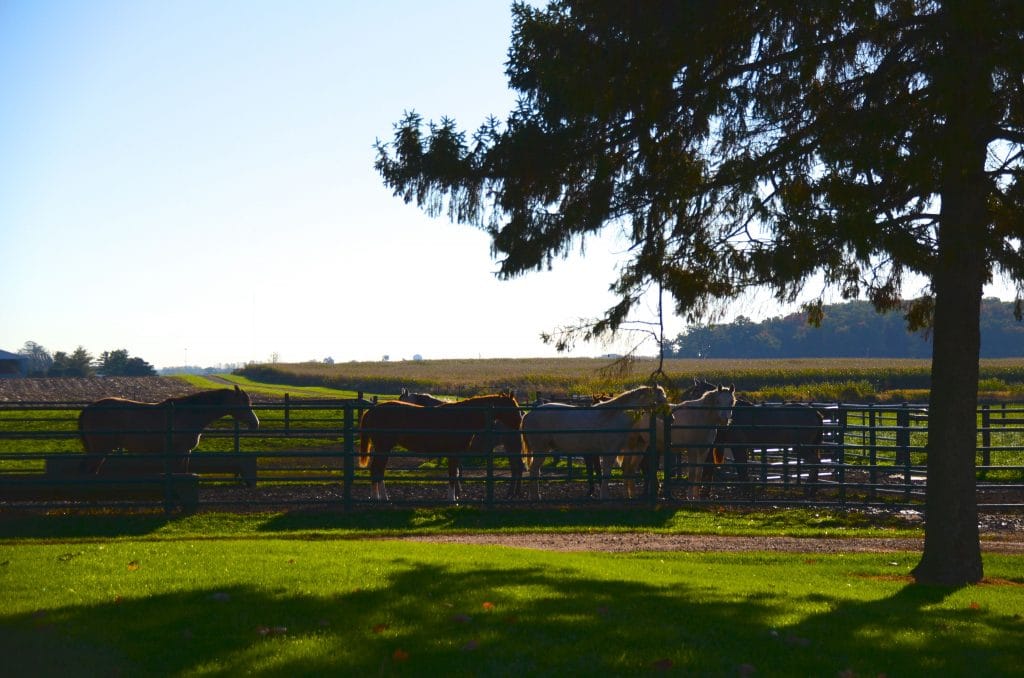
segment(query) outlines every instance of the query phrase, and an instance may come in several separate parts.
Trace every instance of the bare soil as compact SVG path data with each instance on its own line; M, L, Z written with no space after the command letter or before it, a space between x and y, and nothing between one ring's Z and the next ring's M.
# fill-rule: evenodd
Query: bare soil
M156 402L193 393L199 390L182 380L170 377L92 377L88 378L42 378L0 379L0 402L85 403L108 397L119 397L144 402Z

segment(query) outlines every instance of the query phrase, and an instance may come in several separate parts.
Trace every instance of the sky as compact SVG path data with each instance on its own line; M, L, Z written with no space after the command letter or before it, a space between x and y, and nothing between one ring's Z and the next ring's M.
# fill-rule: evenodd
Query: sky
M625 246L612 231L548 270L509 281L497 280L488 237L482 231L426 215L390 194L373 168L376 138L387 140L405 111L414 110L430 121L450 116L471 131L492 114L503 120L515 101L504 72L511 32L509 3L491 0L267 2L256 0L89 0L0 0L0 312L0 349L15 352L30 340L54 352L84 347L94 355L122 348L158 367L333 360L542 357L558 355L539 335L580 318L596 317L615 302L608 290ZM728 314L760 318L785 311L759 298L737 303ZM624 344L584 344L568 355L589 356L624 351ZM669 337L685 329L679 319L669 319Z

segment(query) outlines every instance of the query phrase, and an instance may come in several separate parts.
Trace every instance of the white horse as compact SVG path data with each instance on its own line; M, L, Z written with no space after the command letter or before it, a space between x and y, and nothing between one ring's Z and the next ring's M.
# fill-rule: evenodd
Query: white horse
M687 460L687 475L689 483L687 498L694 499L699 498L700 483L703 479L702 464L714 442L719 428L728 425L736 400L734 387L720 387L706 392L701 397L669 406L672 414L671 435L671 446L685 449ZM618 457L626 482L627 496L632 498L635 490L634 478L644 458L639 451L648 449L650 420L649 413L637 420L634 430L627 439L623 450L627 452ZM657 449L660 454L665 454L665 436L660 436L657 441Z
M608 479L613 464L631 434L634 423L642 414L639 410L654 408L668 403L665 391L659 386L643 386L620 394L610 399L588 407L581 407L558 403L550 403L539 406L524 415L522 428L527 450L527 463L533 483L533 499L539 499L539 472L545 456L554 451L566 455L602 455L601 471L600 498L608 497Z

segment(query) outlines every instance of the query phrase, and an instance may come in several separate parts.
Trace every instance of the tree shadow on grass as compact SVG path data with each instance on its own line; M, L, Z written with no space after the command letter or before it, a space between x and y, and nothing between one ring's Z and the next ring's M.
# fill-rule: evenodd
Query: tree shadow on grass
M582 529L650 529L664 528L674 523L679 511L674 509L647 510L630 507L625 509L617 508L533 509L503 509L495 510L472 507L432 507L417 509L377 507L363 511L337 513L296 511L275 516L261 526L260 531L277 533L324 529L350 529L370 532L383 530L408 532L426 529L476 530L487 529L547 529L563 527L578 527Z
M30 538L107 538L127 536L143 536L153 533L176 519L161 512L154 513L125 515L116 513L106 514L32 515L8 514L0 517L0 538L7 539Z
M663 672L692 675L836 675L847 668L863 675L907 673L916 655L931 657L937 667L956 671L965 661L977 675L997 675L1006 664L999 654L1019 660L1021 623L977 610L974 622L998 629L980 646L974 637L953 634L955 613L927 609L947 596L950 590L907 587L885 599L857 604L822 595L831 608L780 631L770 623L780 601L770 589L742 600L723 598L714 588L676 584L664 586L580 576L578 570L560 566L556 556L526 560L521 568L510 551L508 566L469 570L400 558L390 562L399 569L378 582L369 565L363 585L332 591L329 583L294 580L295 590L239 586L228 589L206 588L0 618L0 652L9 675L171 675L199 672L225 676L253 672L269 675L627 675ZM880 642L873 630L916 628L927 622L912 645ZM328 592L320 596L301 592L306 587Z

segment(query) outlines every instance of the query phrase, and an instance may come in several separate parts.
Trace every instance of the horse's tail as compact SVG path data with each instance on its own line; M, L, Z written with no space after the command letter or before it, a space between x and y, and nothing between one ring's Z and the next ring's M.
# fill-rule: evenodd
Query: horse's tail
M713 461L715 465L720 465L724 463L725 459L724 451L720 448L716 446L711 448Z
M525 466L525 470L529 470L531 468L533 460L533 454L526 435L522 435L522 460Z
M367 422L366 421L367 417L372 410L369 410L364 414L360 424L361 431L360 436L360 453L358 461L359 468L365 468L369 465L370 453L372 446L372 439L370 434L366 433Z
M80 413L78 419L78 430L80 439L86 454L80 465L80 472L86 474L97 474L106 457L105 451L101 449L102 443L94 438L92 429L96 428L93 424L94 415L92 406L87 405Z

